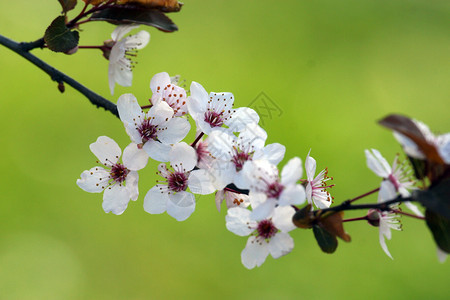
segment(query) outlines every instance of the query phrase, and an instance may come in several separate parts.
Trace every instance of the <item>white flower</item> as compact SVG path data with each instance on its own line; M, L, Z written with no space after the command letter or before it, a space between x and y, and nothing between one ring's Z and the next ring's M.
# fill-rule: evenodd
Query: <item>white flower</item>
M205 89L198 82L192 82L190 89L191 95L189 98L187 103L189 112L195 121L199 130L206 134L209 134L213 128L220 127L224 125L228 126L231 130L235 132L239 131L249 124L259 122L259 117L253 109L244 107L236 109L233 109L234 98L232 93L210 93L209 96Z
M296 228L291 221L295 211L291 206L277 207L269 217L259 221L253 218L249 210L239 207L230 208L227 213L226 220L226 226L228 230L240 236L246 236L251 235L248 240L246 246L241 254L241 261L246 268L251 269L257 266L261 266L264 262L269 253L276 259L291 252L294 246L294 241L288 232Z
M223 201L224 200L225 200L227 208L236 207L240 207L245 208L249 206L250 205L249 196L245 194L237 193L227 189L223 189L216 192L215 196L216 206L219 212L220 212L221 205Z
M368 215L369 217L369 223L375 226L379 227L379 241L382 248L385 253L392 259L393 258L388 249L386 243L385 239L390 240L392 236L391 229L397 230L401 230L401 225L398 216L399 215L393 212L382 211L373 209L369 211ZM394 210L398 209L398 206L394 205L390 207Z
M174 111L174 116L184 116L187 112L187 103L186 92L184 88L180 87L173 83L171 78L167 72L163 72L157 74L153 76L150 83L150 87L152 91L152 95L151 102L154 105L162 101L166 101Z
M169 154L172 144L178 143L186 136L190 129L190 124L186 119L178 117L173 118L173 109L167 103L162 101L152 106L147 113L143 112L136 99L132 94L123 94L118 100L117 106L120 117L125 126L126 131L134 143L141 145L151 158L166 163L169 159Z
M281 179L279 176L277 167L266 160L254 160L244 165L244 175L250 183L249 194L251 205L253 210L252 214L252 218L259 220L265 219L272 214L276 206L286 206L302 204L305 200L305 188L300 184L296 184L302 175L302 164L300 158L296 157L288 162L283 168L281 174Z
M411 120L417 127L419 131L423 136L428 143L435 146L439 154L446 164L450 164L450 133L435 136L431 131L427 125L422 122L417 120L411 119ZM411 157L421 159L426 158L417 145L409 138L398 132L394 131L394 136L402 146L406 154Z
M138 198L138 175L137 171L145 167L148 160L148 156L145 152L138 148L137 144L132 143L125 148L123 154L123 163L118 162L121 155L121 150L115 141L108 137L104 136L100 136L96 141L89 146L91 150L106 168L100 167L95 167L82 173L81 178L77 180L77 185L85 191L93 193L99 193L104 191L103 200L103 208L106 213L111 212L117 215L122 214L126 208L130 199L135 200Z
M409 175L410 171L406 172L404 166L398 163L398 155L394 160L392 168L378 150L372 148L371 151L365 150L367 165L373 172L384 179L381 184L379 192L379 197L378 201L382 202L394 199L398 192L403 197L409 197L410 195L409 189L413 189L414 182L410 180L410 176ZM418 216L424 216L417 207L409 201L404 201L405 205Z
M320 209L329 208L332 202L332 198L329 193L326 189L331 187L334 185L327 185L325 182L333 178L328 177L328 170L326 169L322 170L314 179L316 168L316 162L314 158L310 157L309 152L305 161L305 166L307 177L306 195L309 203L315 202L313 203Z
M149 190L144 199L144 210L149 213L154 214L160 214L166 211L171 216L180 221L186 220L195 210L195 196L191 193L200 194L209 194L214 192L215 190L209 180L209 175L203 170L193 170L197 162L197 158L195 150L190 146L183 142L173 146L169 153L170 163L173 170L169 170L165 164L160 164L158 168L160 175L166 179L165 184L158 184ZM186 191L188 187L192 193Z
M267 137L267 133L259 126L253 123L248 125L236 136L228 131L219 129L213 129L208 137L208 149L212 156L216 159L209 170L213 175L214 179L214 183L217 189L223 189L227 184L234 183L239 189L248 189L249 185L242 171L245 163L253 159L265 159L276 166L284 157L285 149L283 145L276 143L263 147Z
M150 34L145 31L141 31L135 35L124 37L131 30L140 26L138 25L123 25L116 27L112 34L113 45L109 57L109 66L108 73L110 90L112 95L114 94L114 89L116 81L119 85L126 86L131 86L132 80L132 73L133 63L129 57L130 56L136 56L136 50L144 48L148 43L150 39Z

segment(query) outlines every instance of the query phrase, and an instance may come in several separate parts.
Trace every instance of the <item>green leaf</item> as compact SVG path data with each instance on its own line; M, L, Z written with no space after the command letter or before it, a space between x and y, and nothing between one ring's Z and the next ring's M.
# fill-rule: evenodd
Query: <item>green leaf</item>
M62 7L63 11L63 13L65 13L75 8L76 4L77 4L77 0L58 0Z
M162 31L168 32L172 32L178 30L178 27L162 12L156 9L147 8L139 6L129 5L124 5L122 6L116 6L105 9L95 13L91 16L91 20L95 20L106 21L117 25L134 23L152 26Z
M448 177L443 179L436 184L431 186L428 190L422 191L418 190L412 194L412 198L417 201L421 203L426 208L434 213L438 214L447 219L450 220L450 178Z
M79 37L79 33L76 31L72 31L66 26L65 21L65 16L59 16L53 21L47 29L44 36L44 40L50 50L57 52L67 52L73 49L78 45Z
M329 254L334 253L337 248L338 244L338 242L336 236L330 233L322 227L318 225L314 225L313 228L314 235L318 244L322 251Z
M429 228L433 235L435 241L439 248L447 253L450 253L450 219L446 218L439 214L435 213L431 210L427 209L425 213L426 222Z

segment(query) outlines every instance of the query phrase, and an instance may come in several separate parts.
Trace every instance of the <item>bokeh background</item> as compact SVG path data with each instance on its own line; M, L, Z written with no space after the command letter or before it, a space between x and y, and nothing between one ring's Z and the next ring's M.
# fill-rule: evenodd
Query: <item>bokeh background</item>
M108 135L124 147L130 142L120 121L110 113L96 108L68 85L63 95L45 73L4 47L0 47L0 133L2 162L0 216L0 299L361 299L449 299L449 262L439 264L430 232L420 220L403 218L403 232L394 232L388 246L395 260L388 258L380 248L377 229L361 221L345 224L353 240L348 244L341 242L336 254L328 255L320 251L310 231L294 230L295 248L289 255L276 260L269 257L260 269L246 270L239 259L247 238L236 236L225 229L225 210L216 211L213 196L199 196L195 213L186 221L178 222L166 214L149 216L142 208L143 196L155 183L155 161L140 173L140 197L120 216L103 213L101 195L83 192L75 183L81 172L95 165L96 159L87 147L101 135ZM71 57L36 48L33 53L115 103L121 93L134 93L143 106L151 95L149 84L152 75L162 71L182 75L189 85L192 80L202 83L208 91L234 92L237 106L259 105L261 91L279 109L271 115L261 110L263 126L269 134L268 142L279 142L287 146L285 162L294 155L304 159L311 148L320 168L328 167L336 185L332 190L336 203L378 187L379 180L365 165L364 148L378 148L390 162L401 150L389 131L377 125L377 120L391 113L400 113L423 121L439 134L450 130L449 105L450 46L449 33L450 2L446 1L355 0L279 1L202 1L186 0L182 12L170 15L181 30L168 34L146 26L152 37L148 47L140 51L132 88L116 87L116 95L110 96L107 79L107 62L97 50L81 50ZM0 1L0 33L17 41L32 41L42 36L47 25L61 12L57 0L37 1ZM89 23L82 27L80 45L97 45L109 38L115 26L105 23ZM348 217L360 216L365 212L353 212ZM376 195L363 200L376 202Z

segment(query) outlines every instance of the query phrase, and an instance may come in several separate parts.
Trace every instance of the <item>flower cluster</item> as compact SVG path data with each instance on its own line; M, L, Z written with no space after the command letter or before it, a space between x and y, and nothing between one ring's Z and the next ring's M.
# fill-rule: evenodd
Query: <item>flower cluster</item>
M331 197L327 191L328 171L324 170L315 178L316 161L308 155L306 159L306 179L302 179L303 171L302 160L297 157L291 158L280 171L277 165L284 159L285 147L278 143L266 144L267 134L258 124L259 116L253 109L246 107L234 108L234 95L228 92L208 93L201 84L193 81L190 87L190 95L166 73L158 73L150 81L151 96L149 108L146 112L131 93L119 97L117 104L119 116L132 143L124 151L123 165L119 163L120 149L114 141L107 137L102 137L89 148L110 171L97 167L83 173L77 183L83 190L90 192L105 192L103 198L105 212L123 213L130 199L138 199L138 176L136 171L145 167L148 157L159 162L157 173L163 178L145 194L143 205L145 211L151 214L166 213L179 221L186 220L196 209L196 195L216 194L215 199L219 211L224 199L227 207L226 225L229 230L238 235L250 235L247 245L241 255L243 265L249 268L262 265L269 253L276 258L291 252L294 244L288 232L295 228L291 220L295 210L292 206L303 204L306 200L313 203L319 208L328 208L331 204ZM189 144L183 141L191 129L188 116L195 122L197 133L196 140Z

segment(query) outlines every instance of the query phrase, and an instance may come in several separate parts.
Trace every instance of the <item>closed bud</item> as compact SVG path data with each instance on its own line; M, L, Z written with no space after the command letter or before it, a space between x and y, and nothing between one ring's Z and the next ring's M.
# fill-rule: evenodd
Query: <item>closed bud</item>
M369 224L375 227L379 227L380 223L380 215L378 211L374 209L370 209L372 210L369 210L367 216L367 220Z

